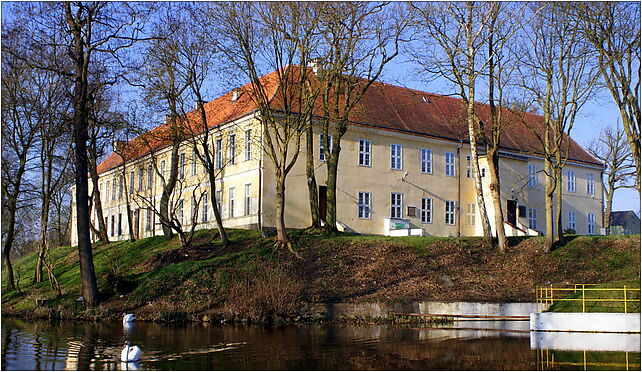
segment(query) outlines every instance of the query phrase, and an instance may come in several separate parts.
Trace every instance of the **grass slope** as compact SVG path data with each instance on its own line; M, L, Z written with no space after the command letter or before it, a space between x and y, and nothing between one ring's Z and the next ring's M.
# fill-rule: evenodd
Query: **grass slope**
M640 236L570 236L552 253L543 252L543 237L513 239L506 255L481 246L479 238L396 237L314 234L304 231L293 232L292 237L303 259L299 260L287 252L275 249L273 239L261 237L257 231L233 230L229 232L234 244L224 249L211 230L198 231L194 249L181 250L176 239L168 241L161 237L115 243L94 247L94 262L103 304L96 310L84 312L76 299L80 294L80 280L77 249L68 247L51 249L51 264L64 292L60 297L51 291L49 283L32 284L36 254L27 255L14 264L21 292L2 291L3 312L27 315L93 318L118 315L123 311L135 311L143 318L162 321L179 317L195 319L207 314L275 315L295 313L302 302L340 302L429 300L446 301L484 301L491 302L534 301L534 286L549 283L601 283L618 280L632 280L639 285L640 267ZM47 299L44 306L36 307L36 299Z

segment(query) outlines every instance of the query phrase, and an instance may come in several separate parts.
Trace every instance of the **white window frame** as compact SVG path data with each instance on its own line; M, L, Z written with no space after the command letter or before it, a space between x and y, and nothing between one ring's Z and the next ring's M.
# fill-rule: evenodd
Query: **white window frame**
M196 176L197 174L197 159L196 152L193 152L192 155L192 163L191 172L191 176Z
M587 216L587 233L590 235L594 235L595 233L595 216L593 213L589 213Z
M321 134L319 134L319 159L322 163L326 161L325 150L325 145L324 136L321 132ZM333 146L333 136L330 134L328 134L329 146L329 152L332 152Z
M234 213L235 195L235 187L230 187L228 190L228 214L229 218L234 218Z
M595 185L594 176L592 173L588 173L587 176L587 194L590 195L594 195L595 193Z
M249 183L244 185L244 215L247 216L251 214L251 183Z
M529 208L528 210L528 214L529 228L533 230L537 230L537 209L533 208Z
M535 165L529 164L528 167L528 186L531 188L535 188L537 185L537 173Z
M143 166L139 166L138 169L138 191L142 191L143 190L144 178L144 168ZM132 186L133 188L133 185Z
M232 165L236 163L236 134L230 134L228 137L228 163Z
M179 164L178 179L184 179L185 175L185 154L184 152L179 155Z
M575 172L573 171L567 171L567 191L570 192L575 192L576 190L576 183Z
M392 192L390 198L390 217L399 219L403 218L403 194L396 192Z
M217 190L216 193L215 197L217 205L217 208L219 212L219 213L221 217L223 213L222 208L223 190Z
M390 153L391 169L396 170L403 170L403 146L400 144L396 144L392 143L390 147Z
M446 200L445 203L445 224L448 225L455 225L456 221L456 201Z
M576 222L576 215L574 211L570 211L569 213L568 211L568 221L567 228L575 230L577 233Z
M206 190L203 194L203 205L201 217L202 218L202 222L204 223L209 221L209 204L208 193Z
M146 211L146 218L145 231L151 231L151 226L152 226L151 222L151 218L152 214L153 213L151 208L147 208Z
M421 223L427 224L431 224L433 222L432 218L433 214L433 199L431 198L422 198L421 201L421 206L420 213Z
M134 188L135 182L134 184L135 179L135 175L133 170L131 171L130 172L130 183L128 188L128 192L131 196L134 192Z
M445 152L445 175L450 177L454 177L456 172L455 161L455 153L453 152Z
M367 167L371 167L371 142L366 139L359 139L358 164L360 166Z
M161 177L165 178L165 168L166 164L165 160L162 160L161 163L160 169L160 173Z
M218 169L222 169L223 167L223 159L222 142L222 138L217 138L215 141L216 161L216 168Z
M147 189L149 189L151 190L153 186L153 168L151 164L148 166L147 185Z
M466 208L467 222L468 226L475 226L475 203L466 203Z
M110 196L111 187L110 186L110 181L106 181L106 191L104 196L105 198L105 200L109 200ZM113 196L112 199L113 201Z
M420 148L421 173L426 174L431 174L433 173L432 160L432 150L427 148Z
M472 178L472 160L470 155L466 155L466 178Z
M182 199L179 199L177 203L176 212L176 219L182 227L184 224L184 203Z
M358 219L371 219L371 192L358 192Z
M252 150L251 145L252 140L251 133L252 129L249 129L245 130L245 161L250 161L251 159Z

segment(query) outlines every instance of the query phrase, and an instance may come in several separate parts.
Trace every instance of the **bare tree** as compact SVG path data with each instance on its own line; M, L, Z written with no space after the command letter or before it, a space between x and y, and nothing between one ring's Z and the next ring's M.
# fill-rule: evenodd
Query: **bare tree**
M525 31L522 47L515 50L517 58L520 62L519 69L522 81L518 84L543 113L544 119L544 128L537 126L529 126L540 141L544 155L545 192L546 238L546 249L550 250L555 242L561 237L562 231L561 217L562 213L562 171L568 159L568 149L570 145L570 133L576 118L582 107L592 96L597 76L586 46L582 41L582 37L577 20L569 14L568 8L576 5L572 3L545 3L541 5L532 5L530 10L535 16ZM556 200L555 216L553 214L553 199L554 195Z
M321 63L316 78L322 88L321 94L323 111L321 122L327 173L327 199L325 229L329 231L337 231L336 189L339 159L341 148L341 140L349 126L351 115L369 88L381 75L385 66L398 55L402 35L407 25L406 17L401 13L403 8L385 3L370 3L360 2L338 3L318 3L320 16L319 32L323 35L322 44L318 47L321 51Z
M606 167L604 174L606 181L605 193L606 199L604 214L604 225L607 236L610 232L610 216L612 208L613 197L616 190L622 188L634 188L636 171L630 147L628 146L626 134L621 127L605 127L597 137L592 140L588 148L589 153L604 163ZM604 178L600 181L604 183Z
M578 19L583 36L591 45L595 52L600 75L618 107L627 139L635 164L637 175L636 179L638 194L640 190L640 76L641 72L640 55L640 3L632 2L588 2L578 3L576 7L571 8L571 13L574 18Z

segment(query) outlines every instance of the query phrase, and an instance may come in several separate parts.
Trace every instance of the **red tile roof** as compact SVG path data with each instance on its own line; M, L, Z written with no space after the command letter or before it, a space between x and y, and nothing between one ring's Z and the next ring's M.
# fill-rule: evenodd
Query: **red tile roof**
M351 113L350 119L353 124L450 140L467 142L468 137L464 103L461 99L424 92L388 84L376 82L368 90L361 101ZM500 148L525 154L542 155L542 147L535 133L543 133L544 123L542 116L528 113L515 114L504 110ZM249 83L240 89L242 93L236 102L232 102L232 91L204 105L209 128L213 128L250 114L256 110L257 106L250 93ZM164 124L126 143L128 161L135 160L148 154L152 151L157 151L171 143L166 134L170 127ZM278 76L276 71L264 76L260 79L271 99L271 107L278 110L283 107L281 100L276 93ZM603 165L570 138L569 159L598 166ZM98 172L103 173L122 164L122 159L119 154L112 153L98 167ZM193 133L203 132L197 128L198 114L194 109L185 115ZM477 111L481 120L486 121L490 116L490 110L487 105L477 104ZM320 107L315 113L322 115Z

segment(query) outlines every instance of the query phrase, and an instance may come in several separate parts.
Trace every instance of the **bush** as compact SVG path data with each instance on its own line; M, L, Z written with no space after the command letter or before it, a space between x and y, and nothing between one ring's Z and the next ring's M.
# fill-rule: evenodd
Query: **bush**
M273 320L278 316L283 317L295 314L299 307L303 291L303 283L288 270L275 264L259 263L254 270L248 270L240 274L237 282L233 283L228 290L225 305L226 310L244 319L260 322Z
M568 228L563 231L564 236L565 235L574 235L576 234L576 230L574 229Z

